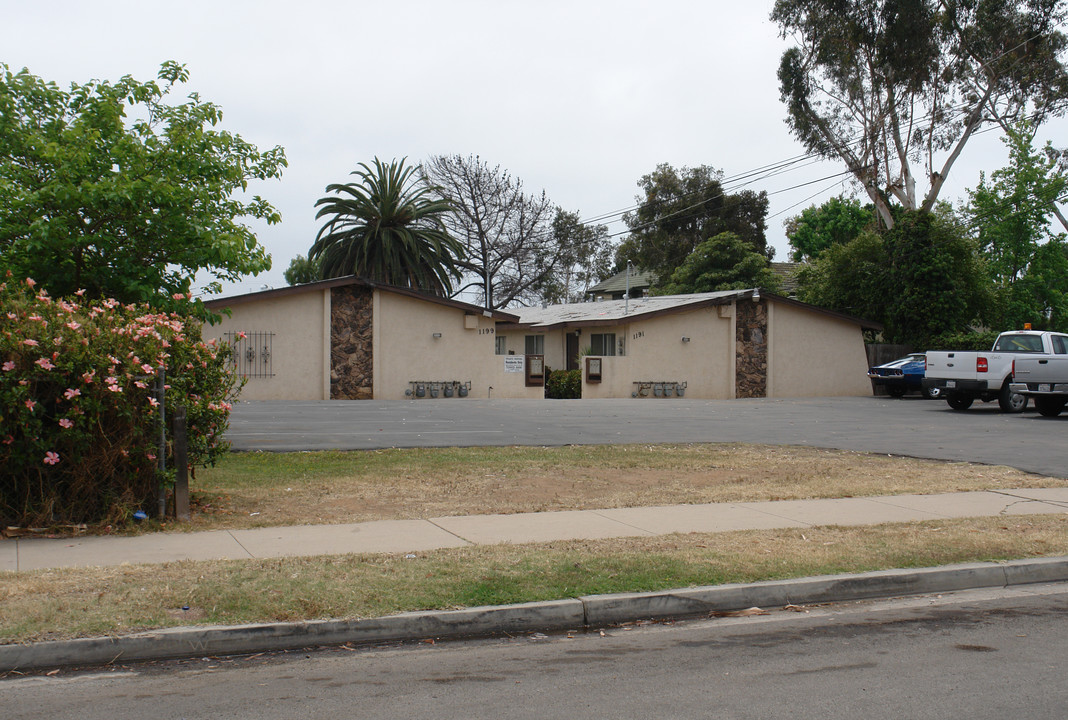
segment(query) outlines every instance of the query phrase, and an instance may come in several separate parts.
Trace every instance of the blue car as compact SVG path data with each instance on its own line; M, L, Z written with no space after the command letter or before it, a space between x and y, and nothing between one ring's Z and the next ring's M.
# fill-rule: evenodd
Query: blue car
M872 381L873 386L883 386L891 397L902 397L908 392L913 390L921 393L925 398L937 398L941 392L939 388L924 389L921 384L926 368L926 359L924 353L914 353L904 357L869 369L868 376Z

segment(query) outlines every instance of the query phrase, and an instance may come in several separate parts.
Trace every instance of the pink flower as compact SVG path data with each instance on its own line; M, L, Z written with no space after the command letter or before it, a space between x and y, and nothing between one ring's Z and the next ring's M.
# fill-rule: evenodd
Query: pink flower
M65 429L72 428L74 423L70 420L66 418L61 418L58 420L58 424Z
M27 399L24 403L27 408L31 411L33 411L35 407L36 403L35 401L31 399Z
M14 370L16 366L14 361L6 361L3 365L3 371L9 371Z
M151 365L146 364L142 365L142 370L147 374L152 374L156 371L155 370Z
M54 465L60 462L60 457L56 452L48 451L45 456L43 460L44 464Z
M147 384L139 380L134 383L137 388L141 389L145 389L147 388Z
M75 321L71 321L65 324L69 329L73 330L77 330L81 327L80 323L79 323Z
M45 370L50 370L55 369L55 365L51 363L51 361L46 358L40 358L34 363L38 366Z
M85 289L80 289L74 293L78 296L84 296L84 295L86 291Z
M108 391L121 393L122 392L122 388L117 385L108 385L107 387Z
M22 341L22 344L29 346L38 346L39 342L33 339L26 339Z
M153 397L149 397L148 400L149 404L153 407L158 407L159 403L157 399Z
M76 397L81 395L80 390L72 388L70 388L65 391L64 396L68 401Z
M28 277L25 281L26 285L32 288L33 287L37 284L33 279Z
M95 369L94 371L85 373L82 374L82 378L84 382L88 384L93 382L95 375Z

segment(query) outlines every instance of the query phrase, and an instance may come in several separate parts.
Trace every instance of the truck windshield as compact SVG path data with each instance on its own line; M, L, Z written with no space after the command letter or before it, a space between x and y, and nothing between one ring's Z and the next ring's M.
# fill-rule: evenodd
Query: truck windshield
M1010 334L1000 336L996 342L993 350L1000 352L1025 353L1040 353L1044 352L1041 337L1037 335Z

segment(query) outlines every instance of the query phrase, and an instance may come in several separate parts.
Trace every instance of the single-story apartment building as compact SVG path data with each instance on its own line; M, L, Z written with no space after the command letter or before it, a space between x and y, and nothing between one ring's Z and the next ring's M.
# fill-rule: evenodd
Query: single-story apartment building
M348 277L208 301L209 309L229 312L218 325L204 327L204 335L233 345L236 371L247 379L241 400L542 398L546 369L582 369L582 398L719 398L871 395L862 331L877 325L756 289L630 299L489 311L477 306L354 277Z

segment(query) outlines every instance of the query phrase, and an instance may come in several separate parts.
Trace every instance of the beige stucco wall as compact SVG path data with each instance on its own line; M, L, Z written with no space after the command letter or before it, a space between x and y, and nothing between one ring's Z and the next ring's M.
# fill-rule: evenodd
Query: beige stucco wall
M613 328L598 328L596 332L616 332L618 338L623 337L625 355L603 358L602 383L587 383L583 362L583 398L617 397L630 398L637 387L634 382L686 382L686 398L731 398L734 391L733 372L734 362L733 319L728 308L711 307L635 321ZM585 339L591 330L582 332Z
M565 369L565 331L557 329L548 330L527 329L499 332L501 336L505 337L506 353L511 353L519 357L525 354L525 338L529 335L540 335L544 337L544 355L546 363L552 370Z
M375 289L373 349L375 399L404 399L410 381L470 381L470 398L543 398L543 388L526 386L524 372L508 372L508 356L495 355L496 322L485 315ZM578 348L588 347L591 333L611 332L624 342L624 354L604 357L601 383L583 383L583 398L631 398L636 382L687 382L686 398L725 399L735 397L735 307L728 305L658 316L607 327L582 328ZM226 332L273 332L271 378L249 378L239 399L319 400L329 398L329 288L235 304L219 325L204 327L204 338L224 338ZM871 393L861 329L853 323L783 303L768 302L768 397L867 395ZM565 367L566 335L574 329L545 330L545 363L556 370ZM524 336L538 331L519 330L506 333L508 348L523 358ZM424 401L449 401L444 397Z
M327 366L329 290L321 290L270 299L239 303L232 306L230 317L223 316L222 322L214 326L204 325L203 337L223 340L226 332L274 332L270 365L275 376L262 378L250 377L239 395L240 400L280 399L285 400L326 400L329 392Z
M469 398L541 396L540 388L527 389L523 373L505 373L504 358L495 354L495 320L480 314L467 314L461 309L448 307L398 294L376 290L374 296L374 395L376 399L394 400L406 398L405 392L413 381L471 383ZM423 398L429 403L462 399L440 397L436 399Z
M862 331L858 325L826 315L781 303L769 303L768 335L769 339L769 364L768 397L799 397L871 395L872 389L866 374L867 364Z

